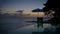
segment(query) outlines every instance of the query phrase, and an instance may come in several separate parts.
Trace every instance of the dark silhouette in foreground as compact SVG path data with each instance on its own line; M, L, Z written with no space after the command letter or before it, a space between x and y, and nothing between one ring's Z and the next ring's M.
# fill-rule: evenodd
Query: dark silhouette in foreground
M41 24L44 23L49 23L55 26L56 28L55 32L48 31L40 32L32 32L32 34L60 34L60 26L58 26L58 23L60 25L60 3L59 5L60 1L60 0L48 0L47 3L43 4L46 6L43 8L43 10L45 13L45 14L50 10L54 11L56 12L52 15L55 16L51 19L47 21L45 21L43 22L41 17L41 19L40 18L37 18L37 26L39 27L40 24L38 24L41 23ZM41 21L40 23L40 19Z

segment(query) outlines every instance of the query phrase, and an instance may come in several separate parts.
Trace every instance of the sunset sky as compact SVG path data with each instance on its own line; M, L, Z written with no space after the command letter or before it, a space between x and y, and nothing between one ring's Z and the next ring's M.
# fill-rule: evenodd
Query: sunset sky
M29 12L34 9L39 8L41 9L45 6L42 4L46 3L47 0L0 0L0 8L4 14L4 11L6 13L8 11L12 13L13 12L20 10L24 10L24 12Z

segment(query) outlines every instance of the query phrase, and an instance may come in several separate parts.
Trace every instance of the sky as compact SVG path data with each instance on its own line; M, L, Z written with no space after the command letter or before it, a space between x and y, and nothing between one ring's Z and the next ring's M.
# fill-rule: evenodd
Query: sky
M24 12L29 12L34 9L39 8L41 9L45 6L43 4L47 2L47 0L0 0L0 8L2 11L2 13L6 12L5 13L8 11L12 12L10 13L20 10L24 10Z

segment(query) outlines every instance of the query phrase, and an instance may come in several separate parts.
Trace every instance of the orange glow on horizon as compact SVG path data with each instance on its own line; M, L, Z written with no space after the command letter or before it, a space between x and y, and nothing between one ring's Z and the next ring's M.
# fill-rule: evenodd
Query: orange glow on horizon
M38 12L40 13L36 12L27 12L22 14L25 14L23 15L27 14L26 15L29 14L28 16L35 17L43 17L44 16L44 12Z

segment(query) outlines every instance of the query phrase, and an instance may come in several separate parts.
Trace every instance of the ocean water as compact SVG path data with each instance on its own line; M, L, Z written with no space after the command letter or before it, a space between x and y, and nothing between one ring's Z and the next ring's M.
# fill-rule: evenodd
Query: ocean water
M1 33L0 34L32 34L32 32L42 32L46 30L44 29L48 28L48 30L50 30L55 31L55 27L50 24L43 24L43 28L41 27L42 25L38 27L40 28L37 27L37 23L31 22L24 22L27 21L36 21L38 19L34 18L23 18L11 17L3 17L1 18L0 19L0 29L1 27L0 31Z

